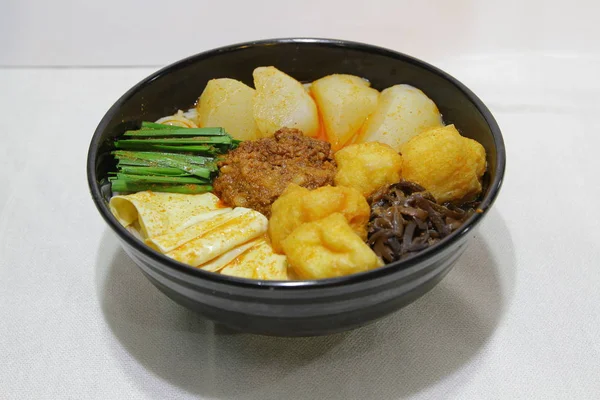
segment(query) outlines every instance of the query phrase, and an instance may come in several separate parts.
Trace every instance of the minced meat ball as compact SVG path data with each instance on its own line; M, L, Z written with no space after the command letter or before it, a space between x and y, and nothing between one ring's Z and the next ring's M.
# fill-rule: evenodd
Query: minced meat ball
M327 185L332 185L336 170L336 165L330 143L304 136L299 129L281 128L272 137L242 142L238 148L228 153L225 159L219 163L220 173L213 183L215 193L228 205L251 208L260 212L269 217L272 203L280 196L290 182L306 188L313 189Z

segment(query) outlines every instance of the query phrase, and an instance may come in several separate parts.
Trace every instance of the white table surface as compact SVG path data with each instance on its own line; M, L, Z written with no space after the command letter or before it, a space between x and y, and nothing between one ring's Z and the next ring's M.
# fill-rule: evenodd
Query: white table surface
M125 21L125 12L106 26L97 22L111 13L96 3L97 19L83 20L38 7L25 14L29 1L13 2L0 19L2 50L0 57L0 216L0 399L387 399L592 399L600 397L600 233L599 200L600 144L600 25L596 23L600 8L595 1L560 3L533 1L523 5L509 1L486 6L465 0L441 8L441 15L427 19L422 12L439 9L427 1L415 5L424 21L420 35L414 18L392 24L399 13L347 11L328 20L322 14L286 14L269 29L264 23L243 25L190 47L170 40L190 29L180 26L160 40L152 29L148 35L170 51L154 54L137 29L125 33L132 47L85 31L82 36L89 46L77 46L70 34L87 24L107 32ZM407 51L441 67L468 85L487 103L503 130L508 154L506 180L497 203L450 274L430 293L392 316L364 328L327 337L290 339L230 333L172 302L152 286L123 251L94 208L86 187L85 160L90 137L104 112L124 91L157 68L43 68L39 65L162 65L197 51L248 37L293 36L292 21L299 22L298 34L352 38ZM30 32L20 39L6 39L6 31L37 26L39 35ZM173 9L166 7L160 11L172 18ZM230 1L214 5L221 11ZM14 15L22 18L23 24L13 22ZM361 34L350 28L360 23ZM62 32L52 29L65 22ZM73 2L73 14L82 5ZM363 12L363 21L353 12Z

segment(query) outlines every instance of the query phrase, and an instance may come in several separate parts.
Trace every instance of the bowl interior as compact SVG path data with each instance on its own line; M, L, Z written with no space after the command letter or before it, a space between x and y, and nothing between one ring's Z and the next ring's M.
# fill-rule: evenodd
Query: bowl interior
M93 196L100 211L105 218L110 218L107 203L110 198L110 187L104 182L108 171L114 168L114 162L109 153L112 149L112 140L124 131L144 121L152 121L175 112L179 109L186 110L194 104L210 79L227 77L237 79L253 87L252 70L259 66L273 65L300 81L309 82L329 74L342 73L357 75L368 79L374 88L381 90L396 84L410 84L420 89L436 103L447 124L454 123L462 135L479 141L486 150L488 167L486 187L481 207L485 210L492 204L500 187L504 170L504 147L500 131L492 115L482 102L465 86L439 69L403 54L369 45L344 41L320 39L280 39L235 45L205 52L180 61L159 71L138 84L119 99L100 122L92 140L88 162L88 178ZM482 215L478 213L458 231L466 231L479 221ZM424 251L428 253L443 242Z

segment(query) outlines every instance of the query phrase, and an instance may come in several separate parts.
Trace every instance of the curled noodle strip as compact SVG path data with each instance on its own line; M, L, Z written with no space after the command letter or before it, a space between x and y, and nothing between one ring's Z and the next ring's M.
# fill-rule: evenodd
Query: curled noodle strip
M182 110L179 110L176 114L169 116L163 117L157 120L156 123L188 128L198 128L196 123L190 119L186 117ZM186 115L190 116L189 111Z

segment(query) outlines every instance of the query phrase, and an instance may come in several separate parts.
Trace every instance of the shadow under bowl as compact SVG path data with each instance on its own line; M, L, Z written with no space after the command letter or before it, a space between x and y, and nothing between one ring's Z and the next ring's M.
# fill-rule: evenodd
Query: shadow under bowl
M114 104L99 123L90 144L87 163L88 184L96 207L111 229L116 232L125 250L152 283L173 300L217 322L244 332L283 336L306 336L327 334L351 329L369 323L409 304L430 290L446 275L465 248L472 231L488 213L501 187L505 166L505 149L500 129L488 109L468 88L446 73L426 63L401 53L370 45L339 40L302 38L292 38L250 42L215 49L181 60L155 73L133 87ZM301 81L308 82L333 73L352 74L367 78L378 91L399 83L409 84L420 89L434 101L448 124L453 123L463 135L476 140L484 146L487 156L487 183L480 208L484 211L472 216L461 228L439 243L406 260L392 263L372 271L338 278L310 281L261 281L231 277L208 272L179 263L149 248L126 231L111 214L108 205L111 193L105 177L115 164L110 155L114 138L143 121L151 121L192 106L209 79L228 77L252 85L252 72L257 66L273 65Z

